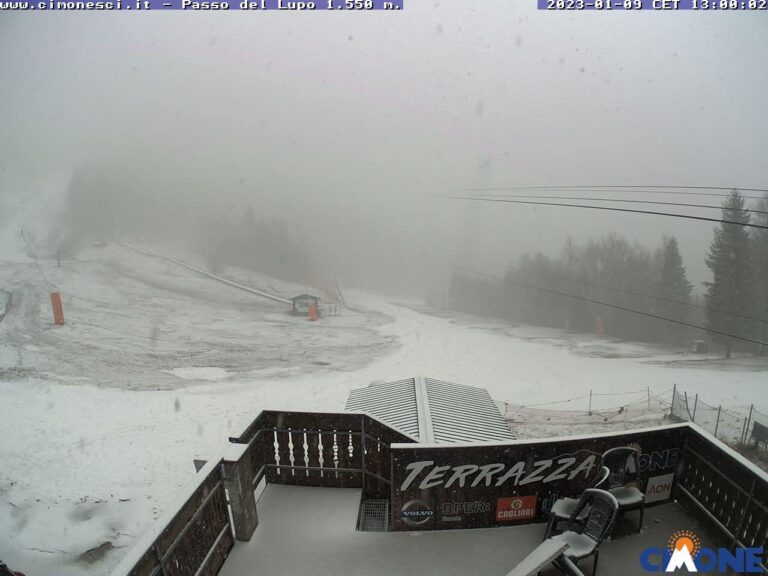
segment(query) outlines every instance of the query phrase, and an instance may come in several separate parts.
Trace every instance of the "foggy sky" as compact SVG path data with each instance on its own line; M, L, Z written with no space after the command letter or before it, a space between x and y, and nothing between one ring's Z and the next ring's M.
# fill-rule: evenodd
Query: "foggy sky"
M660 184L767 187L768 45L766 13L556 13L536 11L534 0L446 2L409 1L402 13L348 13L2 13L0 23L0 195L33 195L55 175L64 192L71 171L94 160L119 161L139 171L170 174L172 182L187 182L190 201L209 201L236 207L251 201L259 214L279 214L303 238L320 266L364 287L399 288L411 284L419 296L426 275L437 275L457 262L497 274L524 250L555 254L568 236L581 239L615 230L653 249L665 234L676 234L692 281L698 284L708 276L703 261L713 227L699 222L566 209L471 203L438 199L434 195L477 186ZM689 197L682 201L717 203L717 199Z

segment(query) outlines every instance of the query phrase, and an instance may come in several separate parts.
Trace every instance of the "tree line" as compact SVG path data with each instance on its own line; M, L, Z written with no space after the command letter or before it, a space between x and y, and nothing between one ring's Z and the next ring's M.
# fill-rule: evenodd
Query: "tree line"
M599 330L612 337L681 346L689 345L693 339L711 339L723 345L728 356L735 342L740 349L756 350L726 336L715 337L701 330L651 317L655 316L765 342L768 324L753 318L768 318L768 230L746 228L736 224L720 224L716 228L705 262L712 272L712 280L706 283L703 296L695 296L674 236L663 237L658 248L650 250L615 233L583 242L568 239L558 255L525 254L509 267L502 278L456 270L451 280L450 295L453 306L460 311L508 319L512 321L593 333ZM768 214L747 211L743 196L735 190L723 202L722 219L742 223L754 222L768 225ZM758 210L768 213L768 196L759 202ZM642 312L647 316L617 308ZM612 304L613 309L597 303Z
M293 234L284 220L272 215L259 215L251 204L222 204L211 202L207 195L190 192L190 185L181 180L169 179L109 165L91 165L77 171L70 182L67 199L60 221L61 227L52 234L52 249L65 258L74 254L84 245L95 240L157 241L174 243L195 251L203 257L211 271L216 272L228 265L244 267L260 273L303 284L310 276L310 260L304 241Z
M206 218L204 243L201 248L205 254L208 267L211 271L216 272L226 265L238 266L268 275L299 283L305 283L310 276L310 259L303 239L295 239L285 222L277 218L257 218L252 206L248 205L243 212L240 221L235 223L225 216L210 216Z

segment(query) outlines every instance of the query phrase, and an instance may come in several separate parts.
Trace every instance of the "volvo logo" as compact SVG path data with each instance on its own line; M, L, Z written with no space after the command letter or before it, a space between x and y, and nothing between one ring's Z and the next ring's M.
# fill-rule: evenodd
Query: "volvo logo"
M408 501L404 504L401 510L401 518L406 525L413 526L420 526L425 524L431 520L434 516L434 511L429 501L418 499Z

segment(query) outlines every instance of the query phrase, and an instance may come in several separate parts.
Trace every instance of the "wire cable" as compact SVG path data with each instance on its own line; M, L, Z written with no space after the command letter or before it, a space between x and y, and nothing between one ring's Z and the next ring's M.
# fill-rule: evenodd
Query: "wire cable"
M722 224L731 224L745 227L768 230L768 226L699 216L655 211L650 211L611 207L577 204L553 203L502 199L481 197L451 196L446 196L445 198L453 199L477 201L543 206L568 207L620 212L662 216L712 222Z
M741 191L768 193L768 189L752 188L695 186L657 186L651 185L641 186L628 185L624 186L590 185L555 185L551 186L530 186L508 187L475 187L462 189L468 191L525 191L538 190L565 191L569 190L582 191L597 190L624 193L642 193L725 197L729 197L734 190ZM689 190L712 190L729 191L729 193L701 192L693 192ZM761 196L742 195L744 198L760 200L765 198Z
M768 346L768 343L717 330L703 326L662 316L596 300L594 299L571 294L534 285L514 280L506 277L505 281L516 285L552 294L618 310L676 324L735 339L763 346ZM489 276L496 277L492 275L486 274Z
M768 346L768 343L709 328L702 326L649 313L584 297L574 295L508 279L507 281L513 284L546 292L614 309L672 323L702 330L711 333L763 346Z
M25 241L28 249L29 255L33 260L42 278L45 285L50 293L50 285L38 261L33 252L29 241L23 229L20 232Z
M583 285L611 290L635 296L643 297L662 302L672 303L683 306L695 308L724 315L732 316L757 322L768 323L768 319L741 314L734 311L717 308L713 308L689 302L688 303L678 300L643 293L631 290L580 279L576 280ZM504 277L487 273L484 273L461 267L457 267L455 270L493 278L504 281ZM566 275L555 275L560 278L567 279Z
M659 205L721 210L724 207L716 205L707 205L687 203L667 202L660 201L640 200L618 199L586 197L560 196L522 195L513 195L484 194L477 196L483 198L487 197L510 198L537 199L576 200L622 203L643 204ZM748 208L740 209L728 209L736 212L740 212L760 214L768 214L768 211Z

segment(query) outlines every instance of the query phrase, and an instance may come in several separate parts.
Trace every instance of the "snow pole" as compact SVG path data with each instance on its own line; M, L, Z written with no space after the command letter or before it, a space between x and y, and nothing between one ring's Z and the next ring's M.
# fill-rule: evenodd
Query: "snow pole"
M59 292L51 292L50 295L52 306L54 318L54 323L57 325L64 325L64 319L62 303L61 297Z

